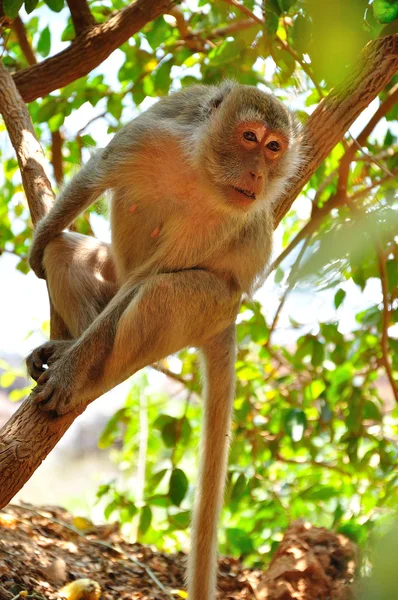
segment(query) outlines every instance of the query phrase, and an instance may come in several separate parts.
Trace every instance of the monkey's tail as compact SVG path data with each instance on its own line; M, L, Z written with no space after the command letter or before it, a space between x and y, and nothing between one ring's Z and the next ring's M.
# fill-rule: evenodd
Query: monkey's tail
M201 445L199 474L191 534L192 543L188 563L188 586L189 600L214 600L215 596L217 572L217 533L219 516L222 506L230 436L231 421L235 384L234 364L235 358L235 325L231 325L228 329L214 338L203 348L205 379L205 401Z

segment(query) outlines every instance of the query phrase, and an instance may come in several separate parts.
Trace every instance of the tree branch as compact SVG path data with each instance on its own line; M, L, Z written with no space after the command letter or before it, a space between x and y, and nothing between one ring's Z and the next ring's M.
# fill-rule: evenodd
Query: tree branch
M53 168L54 176L56 182L58 186L62 185L64 177L63 166L63 157L62 153L63 139L63 134L58 130L51 133L51 163Z
M35 55L32 49L31 44L28 38L26 30L22 20L19 16L12 22L12 28L15 33L22 52L29 66L37 64L37 60Z
M14 81L23 99L28 103L57 89L64 87L77 79L86 75L100 64L114 51L146 24L167 11L175 4L175 0L137 0L111 17L106 23L94 26L77 36L72 42L69 47L56 55L26 69L21 70L13 75Z
M90 11L89 7L86 0L67 0L67 2L70 12L76 35L79 35L85 31L90 28L95 24L95 20L93 16Z
M46 174L46 163L43 152L34 130L29 113L10 75L0 60L0 110L13 146L16 152L26 196L33 223L35 224L48 213L54 200L54 195L52 191L50 182Z

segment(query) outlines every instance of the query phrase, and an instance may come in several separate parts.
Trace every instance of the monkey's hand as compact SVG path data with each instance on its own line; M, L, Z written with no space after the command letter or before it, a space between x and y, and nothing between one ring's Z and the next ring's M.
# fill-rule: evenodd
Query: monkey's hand
M38 347L29 354L26 359L26 364L28 373L36 382L46 370L45 365L49 366L62 357L64 354L70 347L74 340L51 340Z

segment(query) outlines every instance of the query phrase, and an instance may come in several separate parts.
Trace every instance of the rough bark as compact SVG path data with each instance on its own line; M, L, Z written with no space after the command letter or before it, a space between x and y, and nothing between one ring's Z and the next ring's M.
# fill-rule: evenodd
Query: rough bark
M174 0L137 0L130 5L110 18L106 23L95 25L76 37L65 50L35 65L20 71L13 75L16 86L25 102L30 102L66 85L86 75L105 60L108 56L134 34L141 30L143 26L168 10L175 4Z
M46 162L39 142L36 136L29 113L11 77L0 61L0 110L13 146L16 151L24 188L33 224L45 216L50 209L54 199L54 195L52 191L50 182L46 174Z
M358 65L342 84L336 88L319 106L308 121L305 130L308 146L309 160L284 197L275 208L275 224L278 224L303 186L364 108L374 99L387 83L398 67L398 35L383 38L369 44L362 54ZM6 505L33 473L62 436L78 414L72 413L63 417L56 417L41 411L27 399L0 432L0 508ZM0 68L0 111L3 115L20 163L25 189L34 222L48 210L53 198L49 182L44 173L42 154L26 109L10 77L4 68ZM141 14L134 26L148 21L148 13L143 8L144 2L139 0L131 8L140 9ZM145 0L151 16L160 12L160 5L164 8L167 3ZM62 323L56 322L52 334L55 338L62 335ZM36 83L47 94L49 84ZM48 72L37 72L37 78L48 77ZM95 66L102 61L95 60Z

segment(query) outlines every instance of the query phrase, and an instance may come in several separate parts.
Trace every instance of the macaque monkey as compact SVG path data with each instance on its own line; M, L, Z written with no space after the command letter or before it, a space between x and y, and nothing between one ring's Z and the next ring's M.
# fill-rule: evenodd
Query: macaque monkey
M300 136L298 123L286 107L272 95L247 86L226 81L218 86L193 86L166 97L121 129L106 148L98 150L62 191L48 215L38 224L30 253L30 265L38 276L46 277L52 302L71 335L69 340L52 340L33 351L27 360L28 370L37 383L31 397L44 410L63 415L83 402L84 406L140 369L188 346L197 346L203 353L205 378L204 417L199 474L192 529L192 546L188 567L189 600L214 600L217 569L217 525L222 502L234 392L235 320L243 291L250 294L262 278L270 255L273 229L272 205L295 174L300 160ZM85 209L109 188L112 193L111 218L112 244L106 244L86 236L63 231Z

